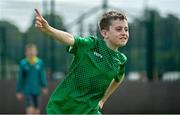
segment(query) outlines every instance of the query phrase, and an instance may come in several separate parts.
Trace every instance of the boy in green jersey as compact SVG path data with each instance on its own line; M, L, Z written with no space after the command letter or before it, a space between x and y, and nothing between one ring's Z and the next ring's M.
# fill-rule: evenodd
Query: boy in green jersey
M91 36L85 37L74 36L68 33L54 28L50 26L46 20L42 17L37 9L35 9L36 18L35 27L46 33L50 35L55 39L64 44L68 46L67 49L68 52L73 54L74 58L68 73L62 83L59 84L53 93L48 103L47 108L47 114L53 114L57 113L62 114L96 114L100 113L99 111L99 107L102 108L104 104L109 97L115 90L123 80L125 71L125 64L127 60L126 56L118 51L118 48L125 46L127 42L129 37L128 24L126 16L119 12L113 11L107 12L103 14L99 22L99 27L102 38L99 38L95 36Z

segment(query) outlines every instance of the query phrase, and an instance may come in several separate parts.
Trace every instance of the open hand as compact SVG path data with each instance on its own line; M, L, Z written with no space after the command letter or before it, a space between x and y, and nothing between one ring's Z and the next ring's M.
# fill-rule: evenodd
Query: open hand
M16 97L20 102L23 98L23 94L21 93L17 93L16 96Z
M42 94L45 95L48 93L48 89L47 88L43 88L42 90Z

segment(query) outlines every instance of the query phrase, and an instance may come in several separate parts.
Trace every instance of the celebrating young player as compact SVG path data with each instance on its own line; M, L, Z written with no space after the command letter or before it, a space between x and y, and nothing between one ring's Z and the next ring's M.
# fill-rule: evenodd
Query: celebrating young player
M69 33L56 29L50 26L47 21L43 18L37 9L35 9L36 18L35 25L38 29L50 35L55 39L67 46L67 52L74 54L74 58L67 75L63 81L57 87L53 93L48 103L47 108L47 114L53 114L57 113L62 114L96 114L100 113L99 111L99 107L102 108L104 104L109 97L121 83L124 77L125 69L125 65L127 60L126 56L122 53L118 51L118 48L125 46L127 42L129 37L128 24L127 19L125 15L117 11L111 11L104 13L101 17L99 21L99 28L102 38L95 36L82 37L78 36L74 36Z

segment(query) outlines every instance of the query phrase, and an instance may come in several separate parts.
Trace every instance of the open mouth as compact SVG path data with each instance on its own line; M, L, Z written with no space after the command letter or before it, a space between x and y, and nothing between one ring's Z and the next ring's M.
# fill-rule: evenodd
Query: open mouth
M124 37L121 37L120 40L126 40L128 38Z

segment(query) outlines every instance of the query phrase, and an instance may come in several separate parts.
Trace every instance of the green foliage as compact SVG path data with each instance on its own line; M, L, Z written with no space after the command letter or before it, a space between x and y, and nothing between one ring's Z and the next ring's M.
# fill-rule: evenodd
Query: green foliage
M154 58L154 70L152 70L157 72L174 71L179 71L180 69L180 44L179 46L180 40L180 19L179 19L175 16L171 14L170 14L166 17L164 17L160 16L158 12L154 10L149 10L145 12L143 16L136 19L130 25L130 38L128 44L125 49L124 47L124 52L128 54L129 59L130 63L128 63L128 68L127 66L128 71L132 71L136 70L141 71L145 71L145 69L146 61L150 61L146 60L146 56L147 50L146 48L147 42L151 42L153 41L147 41L147 31L148 26L146 24L149 18L149 17L148 13L153 12L155 16L154 19L155 20L153 25L154 37L154 48L153 46L154 55L153 60Z
M22 49L22 45L21 43L22 39L22 35L16 26L8 22L4 21L0 21L0 29L1 27L0 32L1 30L0 35L0 47L1 45L0 49L1 49L0 55L4 54L5 57L8 62L17 63L15 62L19 60L19 57L23 57L22 56L18 50Z
M155 14L153 27L154 33L154 63L154 71L160 72L171 71L180 71L180 44L179 46L180 40L180 19L170 13L167 17L162 17L157 11L153 10L147 10L142 16L137 18L131 23L129 25L130 36L129 41L126 47L121 49L127 55L128 59L127 68L127 72L132 71L146 71L147 42L152 42L147 40L147 22L150 18L148 14L152 11ZM8 22L4 21L0 21L0 56L1 60L6 60L7 63L16 64L24 57L24 48L26 43L32 42L38 45L39 52L39 57L45 61L46 67L52 71L61 71L65 72L67 69L71 61L67 54L65 50L65 46L50 38L50 36L44 34L38 30L34 26L34 19L32 24L26 33L21 33L16 26ZM61 17L56 15L44 15L45 19L48 21L50 25L58 29L62 30L67 31L64 25Z
M52 39L50 39L50 36L44 34L38 30L34 27L34 23L31 25L27 32L23 33L20 32L17 27L12 24L11 24L8 22L0 21L0 28L3 28L5 31L5 36L1 35L2 33L0 35L2 41L2 36L3 36L5 40L5 44L2 49L2 45L1 44L0 50L1 52L0 57L1 57L5 58L6 62L10 62L10 64L18 64L20 60L24 57L24 49L26 44L29 43L34 43L37 45L39 52L38 50L39 57L43 59L45 62L47 69L53 72L56 71L66 71L69 57L66 54L65 46L61 44L60 44ZM67 31L63 24L62 18L58 16L54 15L46 15L44 16L50 24L52 26L58 29L60 29L66 31ZM4 51L1 50L4 49L4 46L6 50ZM2 55L2 54L6 56L5 57L3 56Z

